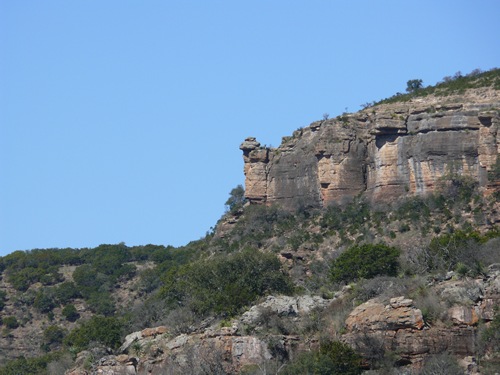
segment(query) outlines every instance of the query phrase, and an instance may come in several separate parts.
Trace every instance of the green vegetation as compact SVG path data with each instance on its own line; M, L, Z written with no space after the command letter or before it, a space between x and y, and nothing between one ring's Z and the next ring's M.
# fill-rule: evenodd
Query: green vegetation
M413 94L419 91L423 86L423 81L420 79L414 79L408 81L406 91L411 94Z
M497 307L493 319L490 323L489 327L485 328L481 333L481 343L483 350L492 353L500 353L500 308Z
M228 210L233 213L237 211L242 208L245 202L244 189L242 185L238 185L238 186L232 189L230 193L230 197L228 199L225 204Z
M8 317L4 317L2 321L4 326L9 329L15 329L19 327L19 323L16 317L14 316L6 316Z
M90 344L94 345L97 344L116 349L121 345L123 323L118 318L112 317L103 317L95 314L90 320L84 322L78 327L71 331L64 339L64 344L69 347L73 347L78 351L88 349Z
M445 96L456 94L462 94L468 89L484 87L492 87L497 90L500 90L500 69L497 68L484 72L477 70L472 71L471 73L464 76L459 72L452 77L444 77L443 81L434 86L422 87L422 80L408 80L407 87L408 94L404 94L398 93L391 97L374 103L373 105L394 103L407 101L415 97L422 97L430 95Z
M459 174L459 168L452 168L439 182L435 194L398 200L387 206L377 206L357 197L350 202L314 210L306 199L298 203L294 213L276 206L246 205L242 185L232 189L226 202L227 214L237 220L226 233L213 232L182 247L151 245L129 247L122 243L114 245L106 244L87 249L37 249L25 252L19 251L0 258L0 271L4 271L5 281L15 289L15 293L0 290L0 320L2 339L11 340L18 336L14 330L21 326L23 331L42 314L42 349L55 354L34 359L19 358L0 367L0 374L49 374L49 364L64 355L95 347L118 348L125 334L148 327L166 325L171 335L199 330L211 315L220 326L229 326L234 317L269 294L317 294L329 299L339 295L339 284L353 283L343 300L336 299L326 312L313 310L303 321L268 309L261 311L260 321L242 328L266 340L283 374L309 373L320 374L360 374L360 357L352 348L337 341L322 343L319 349L289 357L281 341L271 336L303 335L312 340L322 339L325 326L339 335L344 331L345 318L355 305L376 297L386 302L391 297L403 295L413 299L427 324L442 323L452 300L440 301L429 286L430 282L452 276L462 282L486 273L489 265L500 262L500 230L491 227L488 215L498 197L484 198L476 181ZM436 86L424 88L421 80L408 80L407 94L389 98L394 101L432 94L447 95L480 85L499 87L500 72L496 69L489 72L455 76ZM489 325L480 323L477 328L481 354L499 352L500 319L498 313ZM381 370L386 360L392 369L394 362L389 351L364 357L364 366ZM456 372L455 363L450 356L437 356L424 363L425 372L446 366ZM131 289L138 300L126 307L116 290L124 286ZM500 157L487 175L492 183L500 178ZM348 125L350 116L345 112L338 120ZM136 352L147 350L138 344L131 348ZM81 317L75 306L85 306Z
M262 253L256 250L247 250L242 252L191 263L181 267L172 269L166 274L163 280L164 284L160 291L160 295L172 306L186 306L197 315L202 316L212 313L223 315L233 315L260 297L272 292L279 293L291 293L293 289L291 281L281 269L281 265L275 255Z
M307 352L302 354L293 362L284 368L283 374L289 375L300 374L330 375L334 374L357 375L362 373L361 358L354 350L347 345L337 341L325 343L321 345L319 351Z
M53 290L54 296L58 303L64 305L77 298L81 298L82 295L76 284L73 282L64 282L56 286Z
M48 364L60 358L63 353L59 352L53 352L42 356L34 358L28 358L22 357L9 361L0 368L0 375L51 375L47 369Z
M5 291L1 290L0 291L0 311L2 311L5 305L5 302L7 297L7 293Z
M49 313L57 306L55 297L52 289L44 288L40 288L36 294L34 301L33 306L37 309L42 313Z
M344 252L332 262L331 269L331 277L334 282L349 282L361 279L368 279L379 275L396 276L398 272L398 259L401 253L398 249L381 244L366 244L362 245L357 245L350 248Z
M491 171L489 172L488 177L490 181L499 181L500 179L500 156L497 156L495 163Z
M66 318L65 319L71 322L74 322L79 319L80 315L77 310L75 306L73 304L69 304L65 306L62 311L62 315Z
M51 325L44 330L43 335L43 340L42 347L45 351L49 351L55 347L58 348L62 344L65 334L65 330L55 325Z

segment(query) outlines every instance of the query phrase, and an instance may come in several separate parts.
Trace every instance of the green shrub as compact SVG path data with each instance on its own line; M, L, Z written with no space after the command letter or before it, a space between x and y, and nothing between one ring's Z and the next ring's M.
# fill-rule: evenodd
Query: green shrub
M34 300L33 306L42 313L48 313L52 311L57 305L52 290L48 289L40 289L37 293Z
M120 271L124 264L132 260L132 256L128 247L123 243L112 245L103 244L94 249L90 250L86 255L87 260L92 263L93 267L99 272L108 275L113 275Z
M483 350L492 353L500 353L500 309L497 309L493 318L488 327L482 330L480 338L480 343L483 348Z
M430 210L426 201L426 200L420 197L412 197L404 200L397 208L396 213L396 217L400 220L408 219L414 222L419 222L427 219L430 215ZM402 226L407 226L409 231L409 224L402 224Z
M12 286L14 288L19 291L25 291L34 283L38 281L43 273L43 270L32 267L28 267L18 270L7 270L7 279Z
M91 311L95 313L100 315L109 316L113 315L115 311L115 307L112 296L109 292L105 291L98 291L100 292L95 292L91 294L87 300L88 305Z
M280 234L287 228L290 221L294 221L293 215L275 206L268 207L261 205L251 205L245 209L245 213L237 222L232 232L232 240L235 244L236 249L242 248L250 246L259 247L262 245L262 241L269 238L274 234Z
M500 69L495 68L485 72L472 72L466 75L456 74L452 77L445 77L442 82L438 83L434 86L421 87L415 91L405 94L397 93L391 97L374 103L374 105L409 101L413 96L424 97L428 95L445 96L453 94L462 94L466 89L485 87L493 87L498 90L500 87Z
M19 323L16 317L14 316L8 316L3 318L3 324L6 328L11 329L15 329L19 327Z
M6 362L0 369L0 375L52 375L47 371L47 367L49 363L56 360L60 358L61 354L60 352L54 352L39 357L33 358L28 358L22 357L12 360Z
M488 173L488 177L491 182L500 180L500 157L498 156L497 155L496 161L492 168Z
M66 320L73 322L79 319L80 316L76 308L73 304L68 304L63 308L62 313Z
M381 244L365 244L351 247L332 262L331 269L331 277L334 282L349 282L363 278L366 279L381 275L392 276L397 276L399 264L398 260L400 253L398 249Z
M348 375L358 375L362 373L361 358L354 350L347 345L337 341L333 341L321 345L319 351L307 352L299 355L297 359L284 368L283 374L287 375L304 374L327 375L343 374Z
M86 297L94 291L98 290L101 286L106 280L104 275L100 275L96 269L89 264L83 264L75 269L73 273L73 278L78 288L81 292L84 297Z
M65 330L57 326L53 325L46 328L43 333L42 349L48 351L62 344L65 334Z
M70 347L74 347L78 351L84 350L88 348L90 343L95 342L107 347L116 348L120 346L121 342L122 329L123 325L119 319L112 317L104 317L96 315L89 320L83 323L68 334L64 339L64 344Z
M259 297L271 292L288 293L292 292L292 285L287 275L282 271L280 262L274 254L266 254L256 250L247 250L242 252L191 263L181 267L171 269L163 279L165 285L161 289L160 295L174 306L185 305L189 306L191 310L200 315L205 315L211 312L218 314L227 314L232 315L236 313L243 307L253 302Z
M58 303L65 305L73 299L82 297L75 283L73 282L64 282L54 288L54 295Z
M332 229L338 231L346 230L351 233L357 233L365 223L369 222L371 216L370 207L367 203L359 199L355 199L350 203L343 207L332 205L328 207L321 218L320 225L324 228Z
M5 305L5 302L7 298L7 293L5 291L1 290L0 291L0 311L2 311Z
M428 249L428 255L426 260L429 270L436 270L449 271L455 269L460 262L462 269L468 268L473 274L477 274L481 269L479 249L481 244L485 240L476 232L457 231L453 233L449 233L433 238L430 243Z

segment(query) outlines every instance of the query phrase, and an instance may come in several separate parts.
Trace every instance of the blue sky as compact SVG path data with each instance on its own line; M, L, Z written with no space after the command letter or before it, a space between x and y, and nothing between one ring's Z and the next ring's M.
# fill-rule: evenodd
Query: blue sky
M401 1L265 0L99 1L0 1L0 256L16 250L56 247L93 247L103 243L125 242L128 246L152 243L179 246L202 237L221 218L230 189L244 182L242 157L238 147L246 136L255 136L263 144L278 146L282 137L322 117L323 112L335 116L345 111L358 111L361 104L404 91L407 80L417 78L430 85L458 71L466 73L476 68L486 70L500 65L499 1Z

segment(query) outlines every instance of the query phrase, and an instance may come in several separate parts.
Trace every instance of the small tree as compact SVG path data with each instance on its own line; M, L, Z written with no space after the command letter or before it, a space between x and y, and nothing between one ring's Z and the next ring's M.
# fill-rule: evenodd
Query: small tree
M380 275L393 276L397 275L399 264L398 260L400 253L398 249L381 244L366 244L358 246L353 246L344 252L332 262L331 273L331 277L334 282L351 282L362 278L367 279Z
M406 91L411 94L415 93L420 89L423 87L423 81L420 79L414 79L407 81L407 86Z
M73 304L69 304L63 308L62 313L62 314L68 321L73 322L77 320L80 316L76 308Z
M231 190L230 195L228 199L225 204L230 212L234 212L240 208L242 207L245 202L245 191L242 185L237 186Z

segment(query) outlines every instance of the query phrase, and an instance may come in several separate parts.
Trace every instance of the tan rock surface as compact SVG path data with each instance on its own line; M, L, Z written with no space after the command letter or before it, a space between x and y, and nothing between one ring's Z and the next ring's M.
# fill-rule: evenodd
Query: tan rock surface
M292 137L285 137L283 143L276 149L264 148L253 138L249 138L241 145L244 155L244 169L246 177L246 197L253 203L280 203L283 207L294 208L303 205L321 207L333 202L341 203L361 193L371 200L379 202L390 202L399 197L425 194L435 191L442 177L452 173L469 176L478 182L485 195L498 191L500 183L488 180L488 173L495 163L500 151L500 93L496 90L471 90L462 96L418 98L408 102L376 106L354 114L345 114L337 118L313 123L308 127L295 132Z

